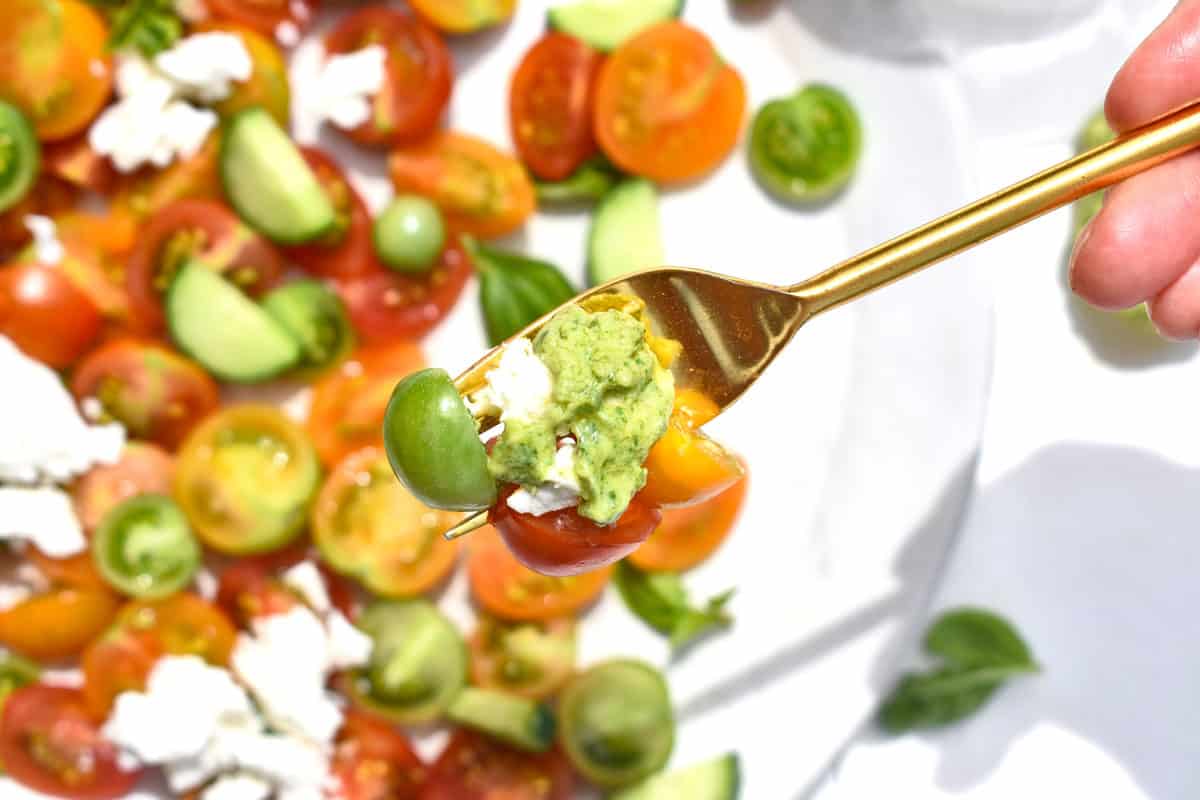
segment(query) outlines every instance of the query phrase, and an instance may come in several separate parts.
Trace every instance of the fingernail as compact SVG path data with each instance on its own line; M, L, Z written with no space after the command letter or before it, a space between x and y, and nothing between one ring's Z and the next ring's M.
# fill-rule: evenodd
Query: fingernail
M1078 257L1091 235L1095 219L1094 218L1086 224L1077 237L1074 244L1069 261L1068 272L1068 282L1073 291L1076 285L1075 280L1075 271Z

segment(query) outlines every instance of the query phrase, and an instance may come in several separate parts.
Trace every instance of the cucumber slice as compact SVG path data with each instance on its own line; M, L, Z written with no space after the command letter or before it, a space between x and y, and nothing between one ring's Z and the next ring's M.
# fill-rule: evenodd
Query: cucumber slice
M237 113L228 121L222 141L219 163L221 178L225 193L231 204L243 220L272 240L284 244L296 244L316 240L334 226L336 219L335 209L314 174L288 135L264 108L254 107Z
M553 742L556 729L554 716L545 704L504 692L469 687L461 690L447 709L446 714L450 720L464 726L473 728L516 747L534 752L543 752L549 749Z
M182 267L168 290L165 304L167 321L172 338L181 349L219 378L227 381L249 383L269 379L294 366L301 358L301 347L282 326L234 285L200 262L191 260Z
M653 777L636 786L612 795L610 800L736 800L740 793L740 771L739 760L735 752L679 770Z
M588 275L592 285L602 284L633 272L662 266L665 260L661 232L657 190L651 181L639 178L624 181L606 195L600 202L593 218L588 244Z
M678 16L683 12L684 0L578 0L572 3L558 6L549 10L548 23L551 28L577 37L598 50L611 51L639 32L653 25Z

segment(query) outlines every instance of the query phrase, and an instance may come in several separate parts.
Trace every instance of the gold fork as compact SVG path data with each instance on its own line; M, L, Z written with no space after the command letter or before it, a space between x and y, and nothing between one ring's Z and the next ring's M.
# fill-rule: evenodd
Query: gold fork
M804 323L820 313L850 301L1096 191L1101 190L1200 145L1200 101L1166 115L1107 144L1052 167L1025 180L843 262L803 282L787 287L757 283L695 269L665 268L636 273L589 290L571 303L600 293L615 292L641 297L656 334L681 342L683 351L673 368L678 386L698 389L724 410L748 389ZM467 394L479 389L500 355L496 347L455 380L460 393ZM486 523L486 512L478 512L444 534L454 539ZM558 309L523 329L517 336L533 336Z

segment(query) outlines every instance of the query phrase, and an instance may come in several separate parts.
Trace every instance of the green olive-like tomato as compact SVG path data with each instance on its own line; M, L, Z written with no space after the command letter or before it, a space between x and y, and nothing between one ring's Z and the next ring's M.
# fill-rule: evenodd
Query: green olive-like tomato
M409 375L396 385L387 408L384 424L384 440L389 461L398 478L417 498L430 507L447 510L474 511L491 507L497 499L496 483L489 470L486 450L480 440L475 422L448 374L442 369L426 369Z
M425 272L434 266L446 243L446 229L441 213L435 204L423 197L414 195L401 195L393 199L376 220L373 227L373 238L376 250L381 260L391 268L405 272Z
M863 138L860 118L851 101L839 90L823 84L810 84L792 96L771 101L760 110L754 119L749 145L750 164L760 183L772 194L781 200L795 203L818 202L829 198L845 187L852 178L861 157Z

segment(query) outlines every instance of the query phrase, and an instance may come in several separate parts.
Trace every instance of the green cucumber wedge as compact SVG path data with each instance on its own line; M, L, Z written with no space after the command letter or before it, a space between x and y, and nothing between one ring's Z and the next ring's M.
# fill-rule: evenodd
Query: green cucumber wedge
M648 27L679 16L684 8L684 0L577 0L551 8L548 14L548 23L552 29L575 36L596 49L607 52L615 49L630 38Z
M288 331L252 300L219 274L194 259L182 267L167 292L165 304L168 326L172 337L180 348L219 378L230 382L249 383L267 380L298 364L302 355L301 347Z
M533 752L544 752L553 745L556 728L555 719L548 706L537 701L500 691L468 687L461 690L448 707L446 713L447 718L461 725L475 729L516 747Z
M599 285L634 272L663 266L665 259L661 233L658 194L653 184L648 180L637 178L623 181L608 193L600 202L595 212L588 242L588 277L592 285Z
M225 193L232 207L246 223L277 243L298 244L318 239L336 223L335 209L318 180L289 136L265 109L254 107L235 114L227 123L222 142L219 163L220 174Z
M739 760L736 754L730 753L723 756L682 769L652 777L635 786L612 795L610 800L737 800L740 790L740 773Z

